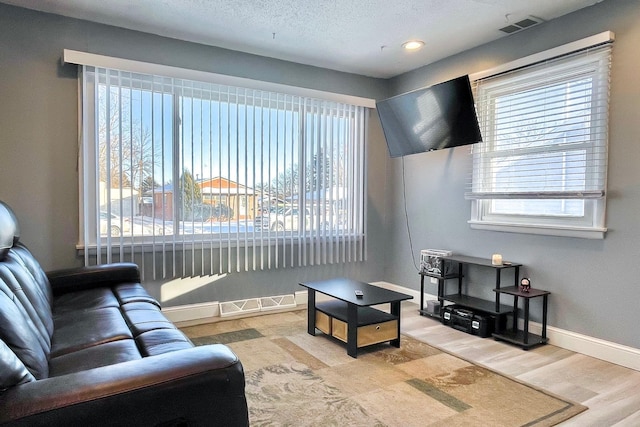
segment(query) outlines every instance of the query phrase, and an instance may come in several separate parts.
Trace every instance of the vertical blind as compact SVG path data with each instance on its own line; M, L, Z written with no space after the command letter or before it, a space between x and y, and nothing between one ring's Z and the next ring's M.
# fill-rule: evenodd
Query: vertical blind
M365 260L364 229L365 218L364 145L368 110L364 107L306 97L83 65L81 74L82 104L81 243L87 264L118 261L132 261L140 264L143 274L151 272L154 278L181 277L299 266L360 261Z
M512 71L478 80L473 83L476 102L484 142L473 147L473 172L467 199L584 199L604 197L606 188L609 80L611 44L607 43Z

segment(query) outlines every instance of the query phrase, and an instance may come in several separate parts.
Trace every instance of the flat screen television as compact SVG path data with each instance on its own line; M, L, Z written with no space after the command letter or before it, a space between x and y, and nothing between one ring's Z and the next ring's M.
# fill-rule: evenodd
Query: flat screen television
M455 79L376 102L376 106L380 119L391 157L395 157L477 143L482 141L481 134L477 118L469 79L466 75Z

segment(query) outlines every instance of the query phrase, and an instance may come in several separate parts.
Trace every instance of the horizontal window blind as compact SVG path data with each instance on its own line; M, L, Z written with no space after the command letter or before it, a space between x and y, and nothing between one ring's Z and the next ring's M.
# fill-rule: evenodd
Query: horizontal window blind
M362 261L366 256L364 243L365 183L364 141L368 109L364 107L294 95L82 65L82 127L83 141L81 185L83 202L80 245L85 249L85 264L119 261L133 261L141 265L143 273L152 272L154 278L181 277L310 265Z
M585 199L604 197L606 189L609 81L611 44L606 43L519 69L477 80L473 84L476 103L484 142L473 146L473 171L466 197L472 199ZM503 202L503 211L510 211Z

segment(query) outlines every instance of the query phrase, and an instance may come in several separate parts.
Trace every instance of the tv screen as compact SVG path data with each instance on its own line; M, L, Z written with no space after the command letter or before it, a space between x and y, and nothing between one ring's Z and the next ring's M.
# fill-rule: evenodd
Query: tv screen
M452 80L376 102L376 106L381 122L391 157L395 157L481 142L482 139L476 114L470 83L468 76L463 76Z

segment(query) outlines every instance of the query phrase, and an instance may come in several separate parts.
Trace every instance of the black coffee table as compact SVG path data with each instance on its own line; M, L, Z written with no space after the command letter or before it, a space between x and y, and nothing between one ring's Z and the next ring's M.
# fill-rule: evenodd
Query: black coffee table
M315 335L317 329L346 343L348 355L356 358L358 349L366 346L388 341L395 347L400 347L400 301L412 299L412 296L353 280L342 278L326 280L302 283L299 284L308 289L308 334ZM334 298L334 300L323 302L316 304L316 291ZM369 306L390 303L390 313L384 312ZM362 291L362 297L356 297L356 290Z

